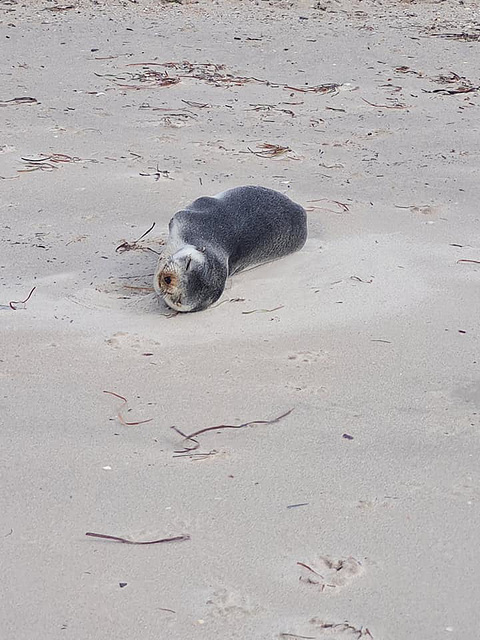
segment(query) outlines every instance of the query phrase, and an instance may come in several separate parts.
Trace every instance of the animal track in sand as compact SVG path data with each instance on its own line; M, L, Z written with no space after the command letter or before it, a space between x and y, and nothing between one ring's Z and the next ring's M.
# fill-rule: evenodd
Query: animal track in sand
M300 383L296 383L288 382L284 387L289 391L297 393L301 392L302 393L306 393L309 395L324 395L329 393L328 389L324 386L306 386Z
M304 351L300 352L293 353L288 356L288 360L301 362L311 364L319 361L323 361L327 359L327 354L325 353L313 351Z
M206 602L206 604L210 606L210 615L217 618L221 617L240 618L252 614L253 609L248 603L247 598L236 592L223 588L214 592Z
M129 348L145 351L160 344L156 341L143 338L135 334L131 334L124 332L118 332L105 340L108 345L116 349Z
M357 560L351 556L344 558L336 559L326 556L320 556L312 563L296 562L302 571L298 579L302 582L317 588L322 592L327 590L340 589L348 585L363 572L362 564Z
M371 499L363 499L359 500L356 506L359 509L366 511L375 509L379 507L384 508L391 509L395 507L395 501L399 499L395 496L385 496L384 499L375 497Z

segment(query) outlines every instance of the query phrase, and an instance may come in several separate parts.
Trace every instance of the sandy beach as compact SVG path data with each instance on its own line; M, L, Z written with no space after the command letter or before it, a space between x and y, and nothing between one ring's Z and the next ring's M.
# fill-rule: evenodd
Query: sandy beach
M200 2L2 1L0 7L2 54L0 105L0 461L1 638L8 640L299 640L474 640L479 637L480 425L479 320L480 309L479 114L480 9L477 2L230 1ZM219 305L204 312L171 316L152 290L152 275L173 214L195 198L245 184L260 184L286 194L308 210L309 239L302 252L231 278ZM252 421L271 422L199 434L195 450L181 437L215 425L239 425ZM87 531L145 543L183 535L183 539L141 546L88 536Z

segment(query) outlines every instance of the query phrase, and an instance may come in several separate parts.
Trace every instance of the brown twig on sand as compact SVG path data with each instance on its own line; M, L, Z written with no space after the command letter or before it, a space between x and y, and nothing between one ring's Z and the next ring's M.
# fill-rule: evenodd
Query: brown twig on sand
M471 85L465 85L465 84L453 89L446 88L446 87L438 89L430 90L421 90L425 93L447 95L451 95L471 93L480 91L480 87L476 87Z
M254 104L250 103L251 109L248 109L248 111L268 111L266 112L276 111L288 114L292 117L295 117L295 112L289 109L285 109L278 107L274 105L266 104Z
M130 422L125 421L120 411L118 411L117 416L120 422L125 426L135 426L147 423L152 421L154 418L140 421ZM128 402L126 398L114 392L104 390L103 392L106 394L112 395L120 399L124 402L123 408L127 408Z
M30 97L16 97L18 98L14 98L6 100L0 100L0 106L9 106L15 104L39 104L38 100L36 98Z
M429 33L428 35L431 37L437 37L453 39L461 41L471 42L476 41L480 41L480 33L470 33L463 32L459 33Z
M234 302L244 302L245 300L245 298L229 298L231 299L226 299L214 305L209 307L209 310L217 308L223 304L225 303Z
M153 222L149 229L145 232L136 240L132 243L125 241L123 243L116 247L115 252L122 253L127 251L140 249L141 250L146 250L147 248L139 246L138 244L146 235L152 231L155 226L156 222Z
M341 85L336 83L326 83L324 84L315 86L295 87L288 85L283 85L285 89L305 93L311 92L324 94L331 93L337 93Z
M362 97L361 99L365 102L371 106L378 108L395 109L404 109L408 108L407 105L399 104L392 105L380 104L373 103L369 101Z
M147 274L130 275L124 276L118 276L118 279L127 279L148 278L153 277L154 273L149 273Z
M211 106L210 104L206 103L202 103L194 101L190 101L188 100L182 99L182 103L183 102L189 106L201 109L206 108Z
M293 151L290 147L286 146L282 146L269 143L262 143L259 147L260 150L253 150L249 147L247 147L248 151L253 154L259 157L264 158L270 158L285 154L285 153Z
M21 301L10 301L9 304L10 308L17 311L17 307L14 305L22 304L26 304L28 300L29 300L36 288L36 286L31 289L31 290L26 299Z
M340 207L342 213L343 212L349 212L350 210L349 206L345 203L339 201L333 200L326 198L320 198L322 199L311 200L307 201L310 203L321 202L332 202ZM329 209L324 209L327 211L331 211L335 213L337 213Z
M456 73L451 71L447 74L441 74L431 79L434 81L441 84L448 84L456 82L468 82L467 78Z
M212 431L217 431L223 429L239 429L258 424L265 425L269 425L277 423L282 419L292 413L293 408L271 420L257 420L251 421L238 425L229 425L225 424L204 428L190 434L183 434L178 428L173 426L172 428L184 438L184 440L190 440L196 445L190 448L186 447L182 450L177 450L173 453L179 454L189 452L195 450L199 447L199 442L195 439L200 435Z
M341 632L344 631L348 631L357 634L357 639L360 640L360 638L369 637L373 640L373 637L371 633L368 628L364 628L362 627L358 628L346 622L343 623L322 623L319 625L320 629L336 631L337 630Z
M419 77L423 77L424 73L416 71L405 65L400 66L396 67L393 69L398 73L410 74L415 75Z
M56 12L60 12L69 10L75 8L75 5L66 5L62 6L58 6L48 7L44 9L49 11Z
M188 457L193 461L199 461L218 455L219 451L215 449L209 452L193 452L189 450L184 452L185 453L176 454L172 456L173 458Z
M167 179L173 180L174 179L170 177L168 170L160 170L158 164L157 165L154 173L142 173L144 172L139 173L140 176L145 177L154 177L156 182L158 182L161 176Z
M41 162L26 162L26 168L16 170L20 173L30 172L38 170L45 171L52 171L58 168L57 166L48 162L42 160Z
M226 71L224 64L204 63L193 63L187 60L182 61L129 63L128 67L148 67L139 74L129 74L132 80L138 79L142 82L160 77L164 81L170 79L172 84L180 81L181 78L188 78L202 81L217 86L233 85L237 86L253 82L272 87L280 87L286 90L304 93L336 94L342 85L335 83L326 83L321 85L296 87L283 83L278 83L251 76L236 76ZM159 66L176 70L177 74L176 78L170 78L164 74L147 68L152 66ZM136 85L121 85L117 83L119 87L140 89L145 87ZM110 74L105 74L106 78Z
M104 534L95 533L91 532L86 532L86 536L94 537L109 540L111 540L127 544L138 545L148 545L153 544L173 542L180 541L189 540L190 536L187 534L183 534L178 536L150 541L136 541L130 540L126 538Z
M306 564L301 562L297 562L297 565L301 566L305 568L316 575L322 578L323 580L323 576L313 569L313 568Z
M180 454L186 454L191 452L194 451L199 448L200 444L193 436L189 436L183 432L175 426L170 427L177 433L182 436L185 440L190 440L194 443L194 447L186 447L185 446L183 450L177 450L173 453Z
M144 103L138 107L140 110L144 110L149 109L153 111L159 111L165 113L159 117L166 124L171 124L172 122L171 118L177 118L181 122L187 122L188 119L194 119L198 117L198 115L186 109L182 108L175 110L170 108L162 107L152 107L148 103ZM163 173L169 173L167 171Z
M143 291L152 292L154 291L154 287L148 286L141 286L127 285L123 285L124 288L136 291Z
M255 309L247 311L243 311L242 314L246 315L254 313L268 313L284 308L284 305L281 305L271 309Z
M58 168L57 165L61 163L93 162L98 162L92 159L83 159L78 157L60 153L54 153L49 155L43 155L38 158L32 158L22 157L21 160L26 163L26 168L17 170L19 172L29 172L38 170L45 171L51 171Z
M178 454L173 455L174 458L187 457L191 459L196 461L203 460L211 456L215 456L219 453L215 450L208 452L192 452L189 450L184 453Z
M131 76L130 80L137 80L143 83L142 85L125 84L114 80L115 85L121 88L138 90L151 88L154 87L168 87L180 83L180 77L172 77L162 73L150 69L143 72L144 73L134 74L128 74Z
M42 163L47 161L55 163L62 163L79 162L83 160L78 157L73 157L69 155L65 154L57 153L48 155L38 158L28 158L22 157L21 160L28 163Z
M457 259L457 264L460 263L469 263L480 264L480 260L466 259L459 259L458 261Z

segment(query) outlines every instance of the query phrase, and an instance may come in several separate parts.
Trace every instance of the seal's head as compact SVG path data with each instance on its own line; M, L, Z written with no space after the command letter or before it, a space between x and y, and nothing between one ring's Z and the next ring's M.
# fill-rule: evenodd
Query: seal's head
M200 250L190 245L186 245L165 260L160 260L154 276L154 287L156 291L164 300L169 307L179 312L190 312L203 310L215 302L222 295L228 274L227 265L215 255L211 254L204 249Z

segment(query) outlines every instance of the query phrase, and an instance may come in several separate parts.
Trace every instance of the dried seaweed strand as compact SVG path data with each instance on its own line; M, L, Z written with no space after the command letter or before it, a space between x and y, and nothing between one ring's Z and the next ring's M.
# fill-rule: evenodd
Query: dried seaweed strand
M449 38L457 40L465 41L469 42L478 41L480 40L480 34L472 33L462 32L460 33L429 33L428 35L431 37L438 37Z
M247 314L258 313L268 313L284 308L284 305L281 305L271 309L255 309L247 311L243 311L242 314L247 315Z
M28 97L16 97L18 98L14 98L6 100L0 100L0 106L6 106L14 104L39 104L38 100L36 98Z
M307 564L301 562L297 562L297 565L301 566L305 568L316 575L323 579L324 579L324 577Z
M408 107L405 105L393 105L379 104L373 103L369 101L362 97L361 99L365 102L371 106L378 108L397 109L405 109Z
M40 163L48 161L56 163L60 163L65 162L65 163L82 161L82 159L78 157L65 154L61 153L53 153L53 154L44 156L39 158L29 158L21 157L21 160L28 163Z
M195 107L201 109L206 108L212 106L207 103L202 103L194 101L190 101L188 100L182 99L182 102L192 107Z
M190 536L187 534L183 534L178 536L150 541L134 541L121 537L113 536L109 535L90 532L86 532L86 536L94 537L103 539L116 541L127 544L138 545L145 545L163 543L180 541L189 540Z
M116 247L115 252L122 253L127 251L139 249L144 250L149 250L156 252L148 248L142 247L137 244L148 234L152 231L155 226L156 222L153 222L149 229L145 232L136 240L132 243L125 241L123 243Z
M190 440L194 443L194 447L186 447L185 446L183 450L177 450L173 453L179 454L188 453L195 450L199 448L200 444L197 440L195 440L193 436L189 436L183 432L175 426L170 427L180 435L186 440Z
M278 422L285 417L292 413L293 408L277 417L271 420L259 420L251 421L238 425L225 425L225 424L209 427L204 428L186 436L187 439L191 439L196 437L204 433L211 431L216 431L220 429L237 429L258 424L266 424L270 425Z
M193 453L189 450L182 453L173 455L172 458L188 457L194 461L199 461L218 454L218 450L213 450L209 452L199 452Z
M458 262L456 263L469 263L480 264L480 262L479 260L467 259L461 259L456 261Z
M340 86L339 84L331 83L324 84L315 86L295 87L288 85L281 85L286 89L304 93L310 92L319 93L337 93Z
M152 421L154 418L140 421L130 422L125 421L120 411L118 411L117 416L120 422L125 426L135 426L147 423ZM123 409L129 404L126 398L114 392L104 390L103 392L106 394L112 395L120 399L124 402Z
M258 151L253 150L249 147L247 147L248 151L257 156L263 158L270 158L287 153L293 150L289 147L283 147L279 145L275 145L267 143L260 145L263 149Z
M347 622L343 623L324 623L320 625L320 629L329 629L333 630L338 629L341 631L351 631L354 633L358 634L357 637L359 639L367 636L373 639L372 635L368 628L364 628L362 627L358 628L352 625Z
M28 300L29 300L36 288L36 286L31 289L31 290L26 299L21 301L10 301L9 304L10 308L17 311L17 307L14 305L22 304L26 304Z
M450 95L463 94L475 92L480 90L480 87L476 87L468 85L468 86L463 85L455 89L450 89L445 87L443 88L432 90L421 90L425 93L435 94Z
M141 291L145 291L150 292L154 291L154 288L150 286L141 286L127 285L123 285L124 288L132 290Z
M179 70L183 70L184 74L178 74L176 78L165 77L162 73L147 69L143 75L137 75L136 78L144 81L150 77L159 76L167 81L171 80L171 84L178 82L180 78L187 78L199 80L219 86L223 84L243 85L250 82L254 82L271 87L280 87L286 90L294 91L304 93L319 93L323 94L332 93L337 93L341 85L334 83L326 83L321 85L313 86L294 87L284 83L278 83L250 76L236 76L225 72L225 65L219 65L212 63L193 63L186 60L179 62L150 62L130 63L126 66L132 67L141 66L139 67L158 66ZM140 89L146 87L137 85L122 85L115 83L119 86L126 88ZM104 74L107 76L112 74Z
M259 424L269 425L277 423L282 419L292 413L293 408L283 414L271 420L257 420L251 421L238 425L227 425L225 424L204 428L187 435L183 433L176 427L172 427L176 432L183 436L185 440L190 440L196 444L196 446L192 448L185 448L182 450L175 451L174 453L183 453L187 451L193 451L199 447L199 443L195 438L200 435L212 431L217 431L223 429L238 429Z
M349 212L350 210L349 206L346 204L339 201L333 200L331 200L327 198L320 198L322 199L310 200L308 201L309 203L326 201L327 202L332 202L336 204L345 212Z

